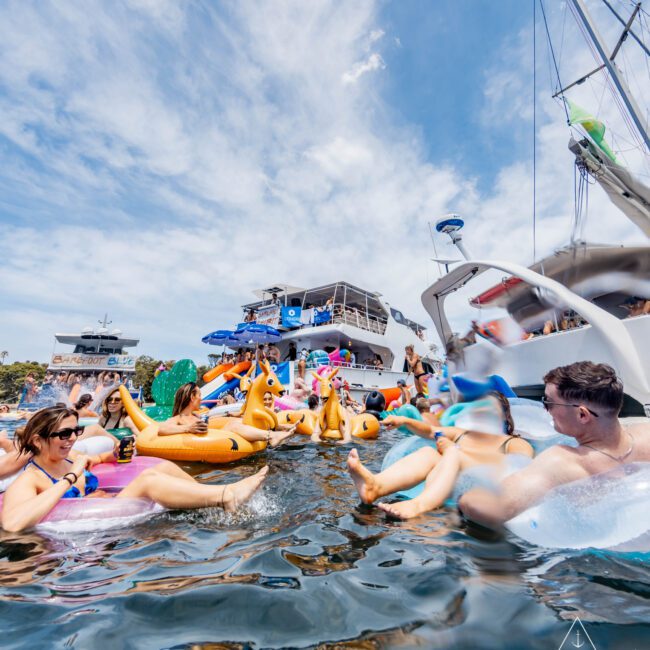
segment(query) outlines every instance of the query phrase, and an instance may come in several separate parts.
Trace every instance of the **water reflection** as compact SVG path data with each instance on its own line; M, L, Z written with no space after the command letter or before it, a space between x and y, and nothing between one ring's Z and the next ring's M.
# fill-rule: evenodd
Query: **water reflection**
M233 517L216 510L188 513L166 513L129 528L71 535L49 530L22 534L0 533L0 610L6 647L32 645L40 648L45 637L49 646L94 647L98 624L107 647L180 648L314 647L341 648L427 647L434 648L558 648L576 612L589 624L600 622L594 634L604 648L614 638L622 648L648 637L650 581L642 559L608 554L550 552L526 546L511 538L488 538L466 528L452 508L409 522L389 522L379 510L360 505L344 469L347 448L319 447L299 442L225 468L190 463L183 467L202 481L236 480L269 462L271 470L268 483L246 512ZM378 469L385 452L399 434L360 445L360 454L371 469Z

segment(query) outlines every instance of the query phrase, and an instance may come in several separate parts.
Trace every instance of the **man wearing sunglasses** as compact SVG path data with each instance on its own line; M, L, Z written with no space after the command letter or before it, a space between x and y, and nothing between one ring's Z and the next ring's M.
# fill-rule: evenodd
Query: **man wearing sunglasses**
M578 446L555 445L542 452L524 469L511 475L502 482L496 492L483 489L469 490L459 501L460 510L468 518L486 526L495 527L512 518L541 500L548 491L558 486L608 471L626 463L650 461L650 427L647 423L623 426L618 417L623 403L623 385L611 366L584 361L551 370L544 378L545 390L542 402L551 415L555 429L559 432L576 439Z

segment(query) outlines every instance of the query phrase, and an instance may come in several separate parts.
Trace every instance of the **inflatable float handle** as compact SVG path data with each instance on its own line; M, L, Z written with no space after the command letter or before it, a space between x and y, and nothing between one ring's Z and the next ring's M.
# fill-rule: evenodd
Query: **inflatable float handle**
M125 408L129 416L138 430L141 431L152 424L156 424L156 421L151 418L140 409L135 402L127 389L124 385L119 385L119 393Z

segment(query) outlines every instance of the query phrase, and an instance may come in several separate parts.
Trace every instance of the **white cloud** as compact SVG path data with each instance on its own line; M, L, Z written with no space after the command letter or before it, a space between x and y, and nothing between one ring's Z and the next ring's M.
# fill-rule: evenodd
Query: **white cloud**
M0 10L0 86L10 91L0 97L0 135L13 145L0 151L0 188L5 213L18 216L0 227L2 241L11 242L0 261L2 313L0 348L10 350L13 358L48 358L53 331L75 331L109 312L116 326L143 339L139 351L166 358L186 355L200 359L211 350L198 341L210 330L236 323L253 289L278 280L305 287L342 279L379 291L411 318L426 320L418 297L435 274L426 222L454 209L468 217L467 245L478 256L531 261L531 171L528 157L500 170L493 188L483 191L451 165L427 160L415 132L389 124L371 75L356 83L366 73L386 68L377 48L384 36L374 3L284 2L230 5L226 13L215 6L130 0L122 3L6 3ZM566 149L566 130L553 102L545 101L539 117L538 250L546 250L566 240L573 196L571 158ZM502 78L486 76L486 109L503 114L503 129L512 129L518 110L504 114L505 95L524 87L529 74L523 58L506 60ZM613 222L622 241L635 238L635 232L605 200L591 201L592 233ZM440 255L447 245L438 241Z
M381 56L377 53L372 53L366 60L356 63L350 70L345 72L341 77L344 84L351 84L357 82L360 77L366 73L381 69L385 69L386 66Z

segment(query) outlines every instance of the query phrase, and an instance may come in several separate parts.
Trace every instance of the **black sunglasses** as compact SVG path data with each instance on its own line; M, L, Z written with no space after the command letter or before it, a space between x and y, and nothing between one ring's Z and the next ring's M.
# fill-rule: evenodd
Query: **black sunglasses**
M583 405L579 404L559 403L550 401L545 395L541 397L541 401L546 411L550 411L549 406L560 406L577 407L575 408L583 407L591 414L595 417L599 417L599 414L595 412L587 407Z
M80 425L73 428L66 428L49 434L48 438L58 438L62 440L68 440L74 435L78 438L83 434L85 427Z

